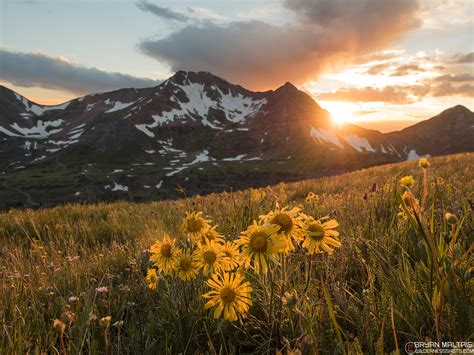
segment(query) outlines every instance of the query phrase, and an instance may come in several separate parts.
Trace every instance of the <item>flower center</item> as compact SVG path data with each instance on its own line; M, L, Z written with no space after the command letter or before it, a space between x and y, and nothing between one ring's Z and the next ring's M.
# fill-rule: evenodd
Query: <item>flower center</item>
M292 229L293 223L292 219L288 214L284 213L280 213L276 215L275 215L271 223L280 226L280 231L284 232L288 232Z
M188 229L189 232L194 233L201 231L202 227L203 229L203 225L202 221L194 217L193 217L189 219L187 223Z
M171 251L172 247L171 244L167 243L163 243L161 247L160 252L163 257L171 257Z
M184 258L180 260L180 267L182 271L186 272L190 270L192 266L192 262L190 258Z
M203 253L203 257L204 261L208 264L212 264L216 261L217 257L216 253L214 251L208 250Z
M220 292L220 297L223 302L228 304L233 302L236 298L237 294L236 293L232 288L228 287L224 287Z
M311 238L317 241L319 241L323 239L325 234L325 230L323 226L319 223L313 223L308 226L308 230L310 233Z
M267 235L263 232L257 232L251 235L250 244L253 250L258 253L263 253L267 251L267 239L268 239Z

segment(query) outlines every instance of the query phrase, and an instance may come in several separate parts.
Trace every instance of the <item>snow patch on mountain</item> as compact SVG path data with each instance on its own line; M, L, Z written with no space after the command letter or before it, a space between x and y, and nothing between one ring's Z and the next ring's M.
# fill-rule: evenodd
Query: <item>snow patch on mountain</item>
M423 155L419 155L416 151L415 149L411 149L408 153L407 158L407 160L417 160L423 157L428 158L432 156L429 154Z
M114 106L106 111L104 112L106 113L110 113L125 109L126 108L131 106L137 102L140 100L135 101L126 103L124 103L120 102L122 101L118 101L114 102Z
M106 185L105 188L107 190L113 191L117 191L128 192L129 189L128 186L123 185L119 184L114 181L114 186L110 185Z
M146 134L148 136L152 138L156 137L154 136L156 135L147 128L151 127L149 128L154 128L149 126L153 126L154 125L140 124L136 124L135 127L139 130Z
M219 93L219 97L215 100L211 99L207 94L205 84L197 83L188 82L184 85L177 86L173 93L176 95L183 91L187 100L178 100L176 96L171 96L170 101L180 107L168 111L164 111L159 114L150 115L154 122L146 124L138 124L134 126L151 138L156 136L151 130L175 120L188 118L193 120L199 118L202 124L213 129L219 130L223 129L221 122L215 120L211 121L208 114L210 109L220 110L224 112L226 118L229 122L240 123L260 110L261 107L267 102L266 99L255 99L251 97L240 94L225 94L218 88L213 88Z
M352 135L347 135L343 137L354 149L360 152L366 151L375 152L377 151L372 147L367 139L359 136L355 134L350 134Z
M237 155L236 157L232 157L221 159L224 161L239 161L245 157L247 155L245 154L240 154L242 155Z
M341 149L344 149L344 145L340 143L340 142L335 132L321 128L317 128L311 127L310 133L312 137L322 143L327 142L325 143L330 143L336 146Z
M208 150L203 150L203 151L196 154L195 158L192 162L183 164L182 166L177 168L173 171L169 173L166 174L166 176L170 177L186 169L191 166L195 165L199 163L206 162L213 160L209 155L209 154ZM166 169L168 168L163 168Z
M14 133L1 126L0 127L0 132L6 134L7 136L14 137L22 137L21 135Z
M46 121L38 120L36 126L30 127L23 127L19 126L16 122L11 125L11 129L12 128L17 131L20 135L24 137L35 138L46 138L53 134L63 131L60 127L64 121L61 119L51 121Z
M244 121L247 117L257 112L266 104L267 100L265 99L256 100L250 97L246 97L239 93L236 96L232 95L224 95L220 89L216 88L220 92L221 96L219 104L220 108L226 113L226 117L231 121L235 123Z
M26 114L22 114L23 118L28 118L32 115L40 116L44 114L45 112L53 110L65 110L71 102L66 102L60 105L48 106L40 106L30 102L29 100L22 96L16 93L15 94L17 100L21 102L25 108L27 112Z

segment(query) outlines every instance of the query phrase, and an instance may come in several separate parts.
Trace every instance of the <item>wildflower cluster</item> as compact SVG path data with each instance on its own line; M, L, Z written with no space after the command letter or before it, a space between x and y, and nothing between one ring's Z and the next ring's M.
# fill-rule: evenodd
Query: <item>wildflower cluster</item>
M245 272L253 272L257 274L267 273L271 267L279 266L277 260L279 256L288 254L296 250L310 254L323 253L332 254L336 248L340 248L339 233L334 229L338 227L338 222L327 217L316 219L303 213L299 207L290 208L277 205L275 209L257 219L233 241L225 238L202 212L187 213L181 224L181 236L171 238L167 233L150 247L150 260L154 266L147 271L146 281L149 289L157 289L160 275L164 277L174 277L186 282L197 279L201 275L206 278L205 285L211 289L201 297L208 299L205 309L213 308L215 319L222 315L226 320L234 321L241 317L245 317L252 303L252 286L245 278Z

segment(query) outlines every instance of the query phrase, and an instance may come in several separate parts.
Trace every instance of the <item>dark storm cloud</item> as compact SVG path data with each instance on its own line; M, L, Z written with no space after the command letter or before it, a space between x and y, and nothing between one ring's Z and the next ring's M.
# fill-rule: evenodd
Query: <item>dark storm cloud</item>
M186 22L191 19L187 16L164 7L161 7L145 0L137 2L137 5L140 9L146 12L149 12L155 15L168 20L175 20L181 22Z
M0 79L9 82L14 85L24 87L41 87L51 89L58 89L77 94L83 94L98 91L105 91L128 87L147 87L157 85L157 81L123 74L103 71L97 68L89 68L76 65L68 62L59 58L55 58L40 54L11 52L0 49Z
M233 81L254 88L263 89L270 88L288 81L301 82L314 77L329 68L350 61L360 55L364 55L387 45L400 38L409 30L419 25L417 17L419 6L418 1L408 0L377 0L355 1L349 3L345 0L322 0L316 1L288 0L283 3L285 7L296 15L297 23L292 25L278 26L267 24L261 21L234 22L226 25L218 25L214 23L204 23L198 26L191 25L162 39L144 40L139 45L140 49L148 55L160 61L168 63L173 70L200 70L209 71Z

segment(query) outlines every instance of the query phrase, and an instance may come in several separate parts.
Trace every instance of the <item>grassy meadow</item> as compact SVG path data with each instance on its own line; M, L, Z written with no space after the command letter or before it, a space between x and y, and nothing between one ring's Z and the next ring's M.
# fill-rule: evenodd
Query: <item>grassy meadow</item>
M377 167L337 176L235 192L193 197L177 200L137 204L122 202L84 206L69 205L39 210L11 210L0 213L0 311L2 322L0 353L176 354L281 353L285 354L342 353L383 353L401 351L407 341L474 341L474 285L473 252L474 153L429 159L430 166L424 169L415 161ZM200 248L184 235L181 226L187 212L201 212L227 241L242 240L241 233L261 217L279 207L301 208L299 239L293 242L294 250L277 252L264 260L248 258L249 267L222 267L221 271L244 278L241 294L250 297L238 307L236 320L225 310L214 319L216 304L205 308L209 298L211 272L201 271L186 281L171 272L151 273L150 247L167 233L185 248L196 250ZM325 222L335 220L332 247L312 255L304 245L306 216ZM414 186L400 186L400 178L413 175ZM266 264L269 268L256 273L255 264ZM237 260L244 265L245 254Z

